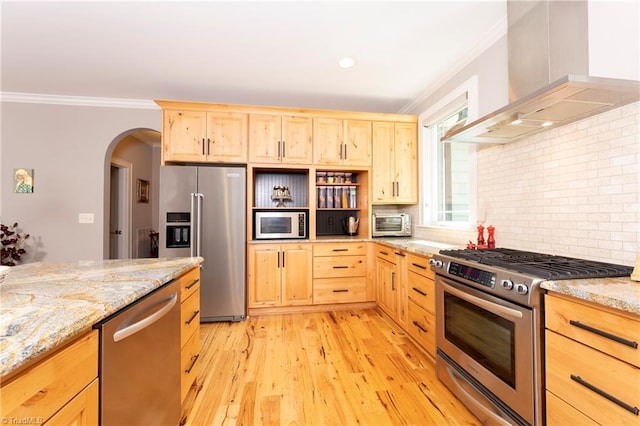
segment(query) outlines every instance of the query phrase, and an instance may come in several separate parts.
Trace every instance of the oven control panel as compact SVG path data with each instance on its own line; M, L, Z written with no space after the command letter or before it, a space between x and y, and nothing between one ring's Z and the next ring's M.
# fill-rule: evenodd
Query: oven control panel
M489 288L494 288L496 281L496 274L491 272L458 263L450 261L448 270L449 274L455 276L471 281Z

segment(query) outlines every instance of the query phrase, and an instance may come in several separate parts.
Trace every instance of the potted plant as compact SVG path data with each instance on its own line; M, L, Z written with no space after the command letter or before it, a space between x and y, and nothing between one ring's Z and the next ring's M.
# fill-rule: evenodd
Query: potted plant
M29 234L22 234L17 231L18 223L14 223L13 225L0 224L0 240L1 244L0 249L0 265L11 266L15 266L17 262L20 262L22 256L27 253L23 247L25 240L29 238Z

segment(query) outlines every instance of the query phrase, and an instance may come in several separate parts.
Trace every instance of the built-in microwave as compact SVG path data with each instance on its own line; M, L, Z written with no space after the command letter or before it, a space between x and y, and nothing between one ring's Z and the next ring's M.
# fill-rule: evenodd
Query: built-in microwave
M258 210L254 211L253 223L254 233L254 239L306 239L308 234L308 210Z
M412 232L411 225L411 215L407 213L372 213L372 223L373 227L372 232L372 237L399 236L411 236Z

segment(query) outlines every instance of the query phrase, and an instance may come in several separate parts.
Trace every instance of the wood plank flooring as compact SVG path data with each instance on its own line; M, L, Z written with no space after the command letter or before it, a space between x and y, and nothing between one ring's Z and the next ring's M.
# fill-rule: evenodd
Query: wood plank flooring
M432 360L418 349L404 333L374 309L250 317L242 323L213 323L201 325L202 361L199 375L202 386L186 424L194 426L216 425L480 425L479 421L437 380Z

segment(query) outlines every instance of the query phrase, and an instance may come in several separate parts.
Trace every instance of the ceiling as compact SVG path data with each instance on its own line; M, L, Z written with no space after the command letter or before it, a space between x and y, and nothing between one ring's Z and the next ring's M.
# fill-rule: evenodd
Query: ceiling
M50 1L42 2L1 0L1 92L141 100L160 99L394 113L407 111L488 46L506 31L506 0L492 1L471 0L455 1L257 1L210 1L72 2ZM354 57L356 64L351 70L340 69L336 63L344 56Z

